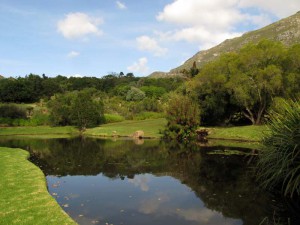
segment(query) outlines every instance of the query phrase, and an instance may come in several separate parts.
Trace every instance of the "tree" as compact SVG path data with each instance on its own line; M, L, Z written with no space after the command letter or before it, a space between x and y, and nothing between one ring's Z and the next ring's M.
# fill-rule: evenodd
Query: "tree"
M190 69L190 72L189 72L191 76L191 77L195 77L199 72L199 68L198 70L195 60L193 63L193 65Z
M285 97L291 98L295 98L300 97L300 44L296 44L296 45L291 46L286 53L286 58L284 64L284 68L286 75L284 78L284 90L285 90L283 94Z
M86 89L79 92L74 92L56 95L48 102L48 106L50 110L50 119L53 125L73 125L79 127L80 130L84 130L88 127L92 127L104 122L103 104L101 100L94 95L95 93L93 89Z
M25 119L27 118L26 111L25 109L12 104L5 104L0 106L0 118L4 118L19 119Z
M230 105L230 97L227 90L226 85L231 74L234 73L233 69L231 65L237 58L237 54L233 53L229 53L222 55L218 60L209 63L204 66L199 74L186 84L187 90L189 93L189 95L196 95L201 109L201 124L208 125L216 125L222 123L229 115L234 107Z
M72 112L72 108L71 107L72 103L75 98L75 93L73 93L67 92L69 93L61 94L55 94L55 95L51 97L50 101L48 101L47 105L50 111L50 117L49 117L51 125L57 126L62 125L60 126L72 125L72 121L70 116Z
M126 99L128 101L138 101L143 100L146 96L144 92L137 88L133 87L131 87L131 89L127 92Z
M144 86L140 88L144 93L145 93L146 97L153 98L157 99L163 96L166 92L166 91L163 87L149 86Z
M100 100L92 99L90 94L89 91L83 91L78 93L76 97L73 101L71 107L71 113L72 123L77 126L78 126L80 130L84 131L87 127L93 127L104 122L104 117L103 104Z
M272 42L267 40L263 40L256 45L254 44L249 44L243 48L239 54L239 56L233 65L234 69L226 86L229 90L232 102L233 102L240 106L245 117L249 119L254 124L260 124L263 116L265 113L267 108L272 101L272 98L279 94L283 86L283 73L281 68L281 64L283 60L283 53L284 49L282 44L276 42Z
M176 139L177 141L181 141L188 140L194 138L196 134L195 132L198 127L200 123L200 113L198 104L194 101L190 97L178 94L171 94L170 99L166 112L167 116L166 115L167 123L164 133L165 138L172 139Z

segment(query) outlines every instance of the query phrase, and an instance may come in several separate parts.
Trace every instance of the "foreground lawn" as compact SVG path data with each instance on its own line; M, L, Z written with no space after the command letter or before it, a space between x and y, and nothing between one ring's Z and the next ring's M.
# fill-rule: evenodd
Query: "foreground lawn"
M268 132L267 126L241 126L239 127L230 127L226 128L222 127L209 128L210 132L208 138L226 139L230 140L234 140L255 141L260 141L264 133Z
M55 200L50 195L47 190L45 177L40 169L27 160L29 153L23 150L0 147L0 206L0 224L26 224L30 225L35 224L39 224L43 225L50 224L56 225L59 224L76 224L59 206Z
M84 134L84 135L95 136L113 136L113 134L115 134L119 136L131 136L135 131L140 130L144 131L145 137L159 138L162 135L158 132L163 129L166 123L166 119L149 119L147 120L129 121L125 121L121 122L102 125L99 127L89 129L88 128Z
M38 126L36 127L1 127L0 130L0 136L3 135L74 135L79 134L79 131L75 128L70 126L62 127L39 126Z

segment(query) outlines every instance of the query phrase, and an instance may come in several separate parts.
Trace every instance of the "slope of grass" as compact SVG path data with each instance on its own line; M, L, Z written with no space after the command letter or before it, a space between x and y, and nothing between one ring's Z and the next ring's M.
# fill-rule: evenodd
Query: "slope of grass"
M27 160L29 153L23 150L19 149L6 148L0 147L0 206L0 224L26 224L30 225L35 224L40 224L42 225L51 224L55 225L60 224L76 224L59 206L55 200L50 195L47 190L45 178L41 170Z
M125 121L121 122L102 125L99 127L89 129L88 128L84 134L84 135L93 136L111 136L115 135L122 136L131 136L135 131L140 130L144 131L145 137L159 138L162 135L158 132L165 127L166 121L165 119L147 119L149 120L131 121Z
M268 132L268 128L265 126L255 126L250 126L230 127L226 128L222 127L209 128L210 132L208 136L208 138L226 139L230 140L234 140L255 141L261 141L262 136L267 132Z

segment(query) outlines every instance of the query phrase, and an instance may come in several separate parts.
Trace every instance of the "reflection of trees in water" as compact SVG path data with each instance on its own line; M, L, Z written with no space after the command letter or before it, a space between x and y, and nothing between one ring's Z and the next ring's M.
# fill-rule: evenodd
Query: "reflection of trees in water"
M272 197L267 193L260 190L253 180L247 164L247 158L243 156L234 156L210 155L204 153L207 149L193 144L185 145L179 145L176 143L158 143L158 141L147 141L142 145L137 145L130 141L116 141L99 139L83 138L67 139L31 140L13 140L0 143L2 145L17 147L28 149L31 153L33 161L38 158L38 165L43 169L46 174L62 176L69 175L95 175L102 173L106 176L112 178L133 178L136 174L151 173L160 176L171 176L179 180L191 188L195 193L204 203L206 207L221 212L224 216L234 218L241 218L245 225L250 224L259 224L267 214L272 222L273 210L279 212L285 205L279 202L273 202Z

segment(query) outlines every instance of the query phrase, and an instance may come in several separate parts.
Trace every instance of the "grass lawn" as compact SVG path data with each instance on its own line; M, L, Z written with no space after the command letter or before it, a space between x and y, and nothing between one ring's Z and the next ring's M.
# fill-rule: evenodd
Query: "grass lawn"
M60 207L56 201L51 197L47 190L45 177L41 170L33 164L27 160L29 153L23 150L19 149L6 148L0 147L0 220L0 224L26 224L30 225L37 224L44 225L51 224L55 225L60 224L76 224Z
M0 130L0 136L5 135L64 135L68 134L69 135L74 135L79 134L79 131L75 128L70 126L60 127L40 126L36 126L38 127L1 127Z
M131 136L135 131L140 130L144 131L145 137L150 137L157 138L161 137L161 134L159 134L159 130L163 129L166 123L166 119L147 119L149 120L127 121L123 121L121 122L102 125L99 127L89 129L88 128L84 134L84 135L93 136L111 136L115 133L120 136Z
M130 137L135 131L140 130L144 131L146 137L157 138L161 138L160 130L163 130L166 123L166 119L161 118L159 119L135 120L127 120L125 121L107 124L104 124L98 127L87 129L84 133L84 135L89 136L107 137L111 137L115 135L127 137ZM208 138L229 140L252 141L260 141L263 134L268 131L266 126L241 126L239 127L214 127L208 128L210 132ZM36 137L45 137L49 138L68 137L68 135L78 135L79 131L74 127L69 126L63 127L38 126L36 127L0 127L0 136L9 135L24 135Z
M268 132L267 126L255 126L250 126L231 127L225 128L227 127L221 127L209 128L210 132L208 136L208 138L224 139L233 140L255 141L260 141L264 133Z

